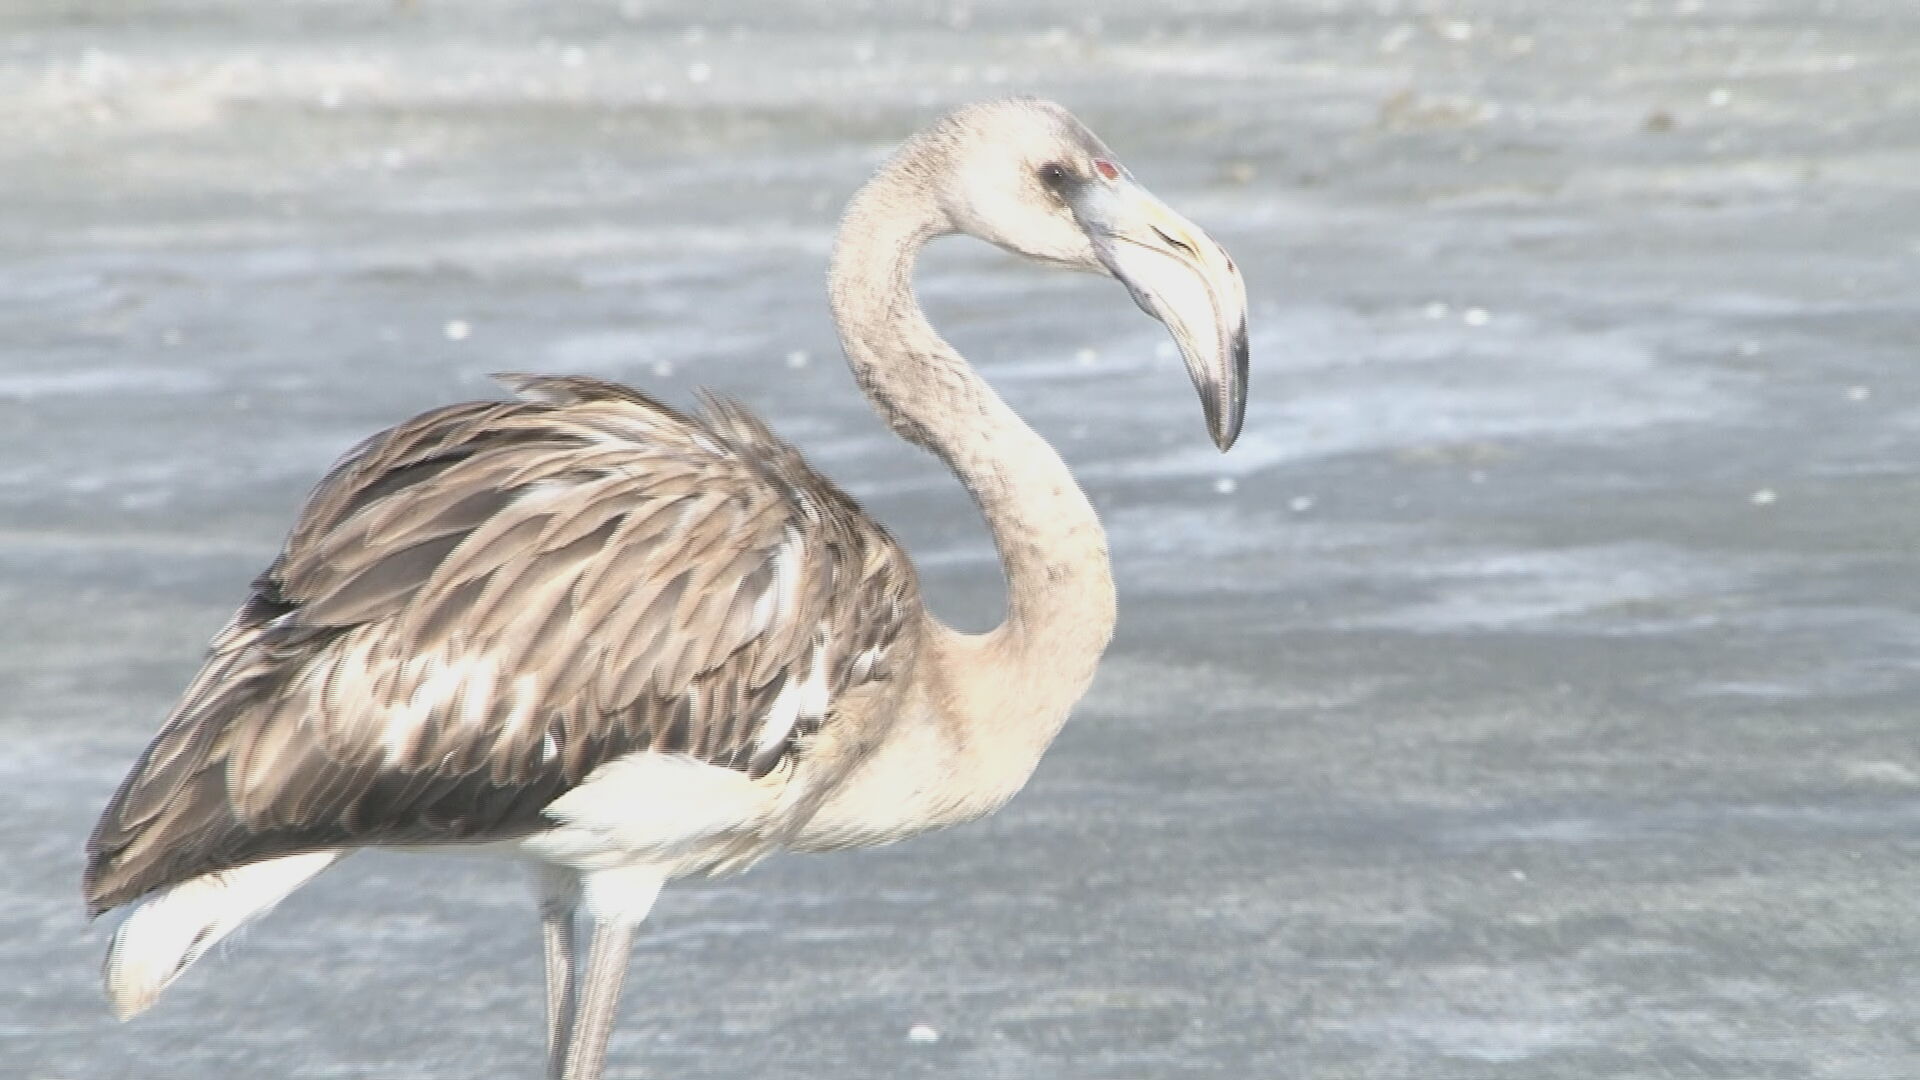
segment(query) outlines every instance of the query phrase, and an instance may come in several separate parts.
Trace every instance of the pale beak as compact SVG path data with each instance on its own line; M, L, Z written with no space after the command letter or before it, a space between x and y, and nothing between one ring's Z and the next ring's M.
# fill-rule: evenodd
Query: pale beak
M1233 261L1212 239L1123 174L1116 180L1088 179L1067 193L1069 204L1104 266L1127 287L1140 308L1168 326L1201 399L1211 438L1223 452L1234 443L1243 425L1249 364L1244 283Z

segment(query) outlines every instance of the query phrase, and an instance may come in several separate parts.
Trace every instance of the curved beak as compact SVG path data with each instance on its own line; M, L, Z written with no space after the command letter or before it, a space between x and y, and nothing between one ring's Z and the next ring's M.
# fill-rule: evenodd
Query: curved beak
M1067 195L1075 216L1092 241L1102 265L1127 287L1140 308L1168 326L1202 402L1211 438L1223 452L1234 443L1243 425L1249 364L1244 283L1231 257L1204 233L1122 173L1115 180L1089 179Z

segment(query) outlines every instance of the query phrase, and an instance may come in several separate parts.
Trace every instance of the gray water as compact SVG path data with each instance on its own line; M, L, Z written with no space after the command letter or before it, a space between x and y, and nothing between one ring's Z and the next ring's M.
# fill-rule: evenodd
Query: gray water
M1120 635L1091 695L1024 795L992 820L886 851L773 861L748 876L670 890L638 947L609 1077L1295 1078L1888 1077L1920 1075L1920 760L1912 712L1920 685L1920 363L1920 14L1909 3L1760 0L998 3L208 3L15 3L0 12L0 724L0 1075L32 1078L537 1076L540 966L522 880L503 864L373 854L348 861L196 968L136 1023L113 1023L96 987L109 920L87 925L77 891L85 831L327 463L362 436L436 403L490 393L491 370L595 372L686 402L700 384L746 399L910 542L939 611L977 628L998 614L990 547L955 485L870 416L841 368L821 295L824 258L837 208L889 146L949 104L1024 90L1073 106L1148 184L1230 248L1249 280L1256 381L1242 445L1216 456L1164 335L1109 282L1042 272L967 241L937 249L921 278L935 320L1069 458L1108 520L1123 602Z

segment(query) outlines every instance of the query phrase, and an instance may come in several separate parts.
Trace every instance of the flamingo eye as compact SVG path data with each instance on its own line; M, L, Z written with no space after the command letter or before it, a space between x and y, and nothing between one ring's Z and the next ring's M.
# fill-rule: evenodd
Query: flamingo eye
M1105 159L1094 159L1093 166L1100 176L1110 182L1118 181L1121 176L1119 168L1113 163Z

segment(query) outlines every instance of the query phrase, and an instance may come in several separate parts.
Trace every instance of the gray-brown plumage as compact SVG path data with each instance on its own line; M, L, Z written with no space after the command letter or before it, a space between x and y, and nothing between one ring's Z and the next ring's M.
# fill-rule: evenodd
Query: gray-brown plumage
M738 869L772 852L879 844L991 812L1021 787L1087 685L1114 626L1113 586L1100 522L1064 464L927 324L911 292L912 263L930 238L963 231L1041 261L1113 275L1175 335L1221 448L1237 436L1246 397L1245 292L1233 263L1209 238L1140 189L1094 136L1057 105L1019 99L960 109L906 144L849 205L829 272L829 299L854 377L896 433L942 457L979 506L995 538L1009 590L1006 622L986 635L956 633L922 610L911 565L885 531L746 411L715 399L691 418L624 387L585 378L506 377L521 400L450 405L397 426L352 450L314 491L281 552L213 646L204 668L106 809L89 843L85 893L91 913L139 900L108 952L107 991L121 1016L139 1012L211 945L359 846L486 845L533 864L539 885L548 977L549 1075L574 1080L598 1078L632 935L662 884L680 875ZM576 979L575 912L584 905L595 929L583 980Z
M772 703L822 664L833 696L911 668L918 601L911 564L885 532L746 411L715 399L697 421L624 387L589 379L506 377L523 402L450 405L383 433L350 453L316 489L279 558L255 583L253 596L214 642L210 660L104 814L89 845L86 891L93 912L192 877L274 856L361 843L427 843L518 838L542 828L544 807L608 761L639 750L678 753L760 779L782 764L822 717L767 731ZM433 694L434 679L482 667L501 673ZM502 692L511 672L534 675L531 694Z

